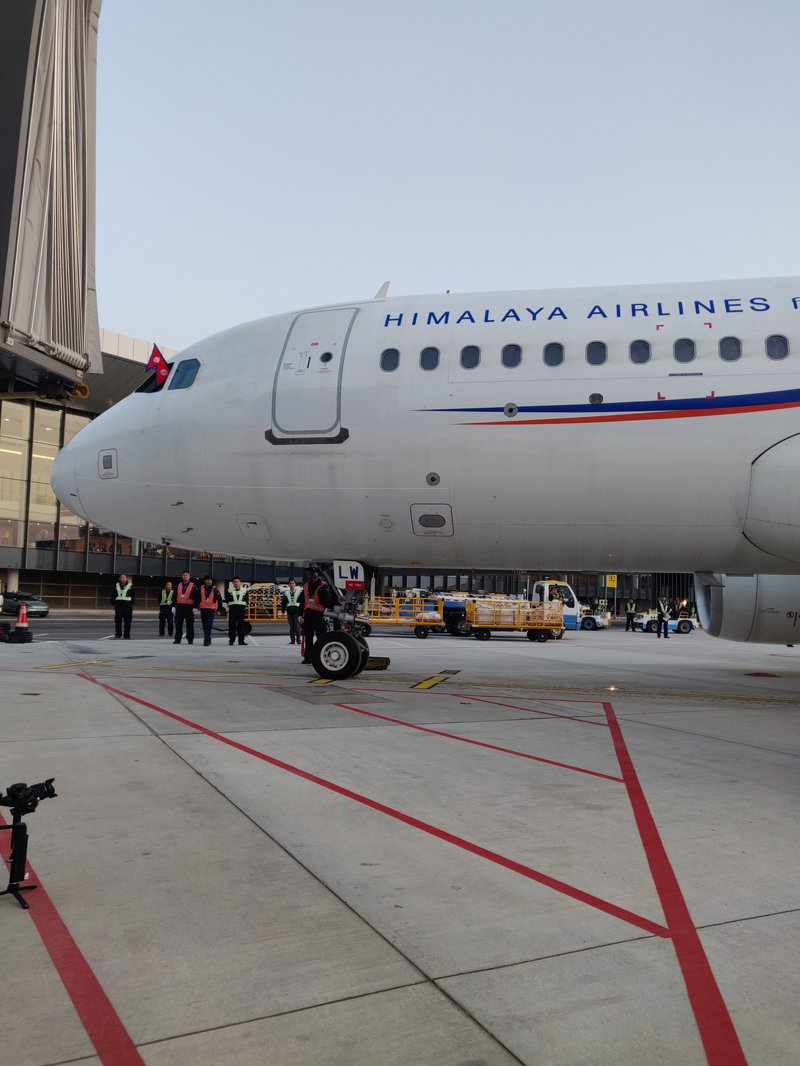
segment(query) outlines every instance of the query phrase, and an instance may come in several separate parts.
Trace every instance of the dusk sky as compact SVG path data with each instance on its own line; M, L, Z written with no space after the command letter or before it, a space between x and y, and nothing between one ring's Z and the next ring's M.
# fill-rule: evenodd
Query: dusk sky
M97 185L97 275L101 326L177 348L239 322L303 307L372 297L386 279L393 295L749 277L800 273L800 242L797 42L800 38L800 5L790 0L702 0L653 3L520 0L404 0L403 4L264 0L104 0L99 35Z

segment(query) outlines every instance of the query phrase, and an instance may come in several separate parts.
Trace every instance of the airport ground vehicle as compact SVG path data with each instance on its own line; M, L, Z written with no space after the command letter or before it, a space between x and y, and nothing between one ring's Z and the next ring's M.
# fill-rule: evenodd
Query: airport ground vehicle
M22 592L6 592L3 597L2 606L2 613L16 616L22 603L24 602L29 616L47 617L49 613L49 605L36 595Z
M636 614L633 621L634 629L650 633L656 632L657 624L657 615L655 611L650 611ZM687 616L668 620L668 633L676 633L687 634L698 628L697 620Z
M607 611L601 609L591 610L588 606L581 604L572 588L567 582L545 579L534 583L531 593L531 602L540 603L561 601L563 608L563 628L567 630L595 630L610 627L610 616Z

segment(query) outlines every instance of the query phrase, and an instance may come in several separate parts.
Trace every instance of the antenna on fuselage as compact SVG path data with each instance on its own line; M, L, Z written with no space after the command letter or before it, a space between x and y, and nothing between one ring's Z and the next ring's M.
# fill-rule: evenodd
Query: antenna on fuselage
M387 296L390 285L390 281L385 281L376 293L373 299L382 299Z

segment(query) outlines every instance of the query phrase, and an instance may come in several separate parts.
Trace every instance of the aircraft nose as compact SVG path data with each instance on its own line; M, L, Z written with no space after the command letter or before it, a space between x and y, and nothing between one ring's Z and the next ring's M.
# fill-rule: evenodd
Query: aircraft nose
M74 513L88 520L88 516L84 512L78 492L76 470L76 449L71 441L60 451L56 457L51 470L51 483L53 490L60 501Z

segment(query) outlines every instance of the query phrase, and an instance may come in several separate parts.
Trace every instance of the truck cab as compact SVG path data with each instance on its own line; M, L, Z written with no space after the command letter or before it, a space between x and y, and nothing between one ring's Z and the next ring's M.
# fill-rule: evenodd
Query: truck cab
M563 606L563 622L565 630L575 630L580 629L591 630L608 627L611 622L606 612L593 612L586 606L580 603L573 589L567 582L556 580L545 579L534 582L531 597L532 601L542 603L560 600Z

